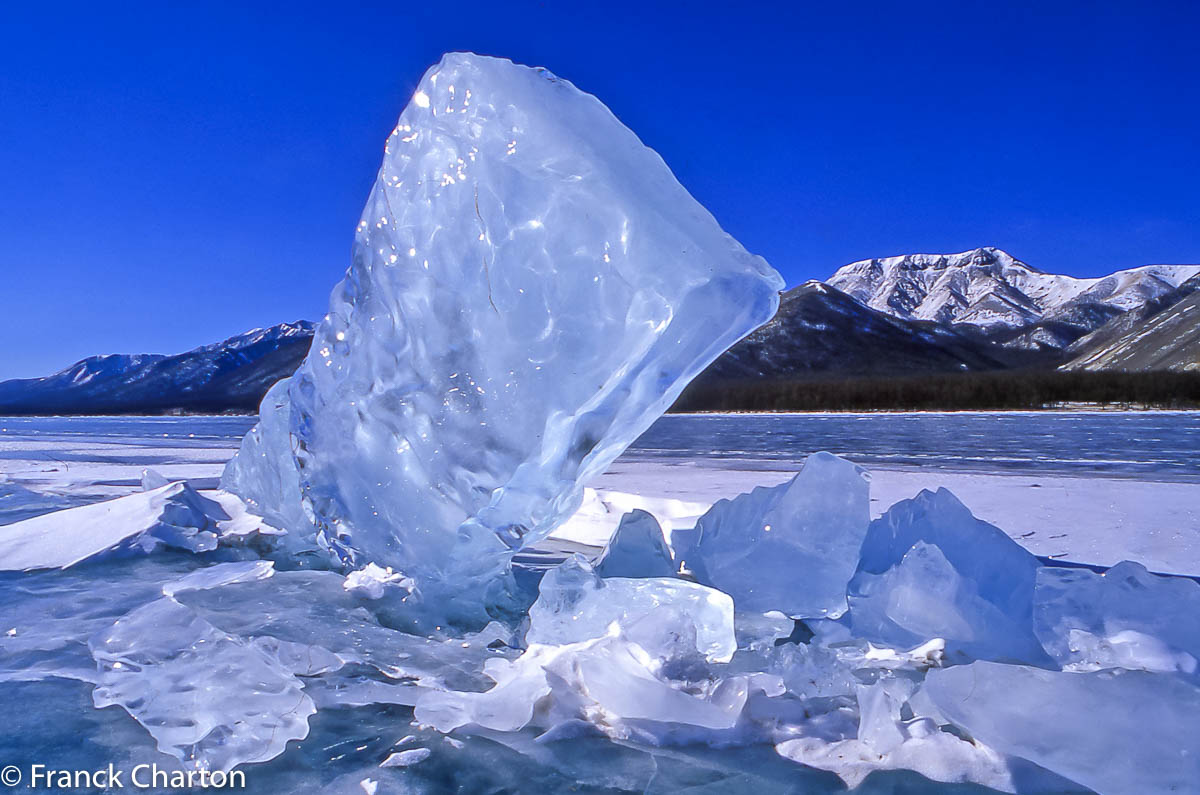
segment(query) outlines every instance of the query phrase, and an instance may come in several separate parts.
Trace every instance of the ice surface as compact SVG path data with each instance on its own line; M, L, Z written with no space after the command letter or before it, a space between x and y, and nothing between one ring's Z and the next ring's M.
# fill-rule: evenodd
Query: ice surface
M672 577L677 571L661 527L653 515L642 510L635 510L624 515L614 534L602 552L595 565L596 573L602 577L624 577L631 578L654 577Z
M607 636L613 624L617 624L631 641L640 644L646 652L663 660L683 656L685 648L712 661L728 661L736 648L733 603L728 595L703 585L672 578L600 578L583 557L576 555L546 573L541 582L538 599L529 610L530 625L525 637L528 644L561 645Z
M144 553L165 547L201 552L214 550L226 530L225 524L232 519L219 502L199 494L185 482L174 482L124 497L46 514L4 526L0 530L0 572L68 567L101 555L123 555ZM249 527L238 525L236 535L258 532L262 523L256 519L249 522Z
M1038 571L1034 610L1035 630L1047 652L1065 669L1082 671L1116 667L1154 671L1195 673L1200 652L1200 583L1187 578L1152 575L1138 563L1126 561L1101 574L1084 569L1064 568L1044 568Z
M761 487L732 500L720 500L697 522L695 546L685 554L686 566L699 580L731 595L739 611L756 612L779 610L795 618L839 617L846 609L846 586L857 565L859 553L869 522L869 490L862 468L825 452L809 456L799 474L788 483L772 488Z
M947 489L924 491L915 498L898 503L872 524L862 547L862 559L850 586L850 617L854 634L877 643L898 648L910 648L933 638L945 639L947 655L955 659L991 659L1041 664L1050 662L1033 632L1033 594L1038 560L997 528L974 517Z
M690 380L732 343L773 316L782 280L761 258L747 254L679 184L662 161L596 99L546 71L468 54L450 54L427 73L387 143L384 162L357 229L352 266L333 296L308 357L288 386L289 409L279 400L268 401L260 434L248 441L224 483L261 506L268 517L290 516L290 495L275 485L290 483L293 451L304 499L325 544L346 563L390 565L415 579L422 590L443 589L442 609L479 603L483 586L505 567L507 551L543 537L578 506L582 484L597 474L664 411ZM248 462L259 452L278 476ZM275 415L289 411L288 436ZM457 604L454 593L474 590Z
M978 662L930 672L926 686L933 701L949 720L992 748L1023 758L1106 795L1193 791L1200 778L1200 688L1173 676L1135 671L1081 673L1057 672L1024 666Z

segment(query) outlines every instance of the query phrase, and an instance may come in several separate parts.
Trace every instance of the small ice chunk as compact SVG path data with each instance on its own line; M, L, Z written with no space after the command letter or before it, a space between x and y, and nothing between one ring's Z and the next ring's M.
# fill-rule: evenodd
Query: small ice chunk
M389 588L401 589L407 593L412 593L415 585L411 579L398 572L394 572L391 567L381 567L373 563L368 563L364 568L354 571L347 575L343 584L344 589L353 594L367 599L376 600L382 598Z
M1192 792L1200 778L1200 688L1175 676L1135 671L1104 671L1092 673L1055 672L1027 666L977 662L930 672L925 687L931 699L948 720L978 740L1003 753L1021 757L1077 783L1109 795L1137 795L1150 792Z
M671 577L675 575L676 569L662 529L654 516L644 510L635 510L624 515L615 533L603 550L595 565L595 572L602 577L623 577L634 578Z
M144 468L141 473L141 486L143 491L151 491L166 485L170 482L169 480L155 470L150 468Z
M728 662L736 649L734 626L733 601L728 595L709 587L673 578L600 578L582 556L576 555L546 573L540 585L539 596L529 611L530 625L525 637L528 644L566 644L609 635L614 623L650 654L666 659L682 654L685 647L704 656L711 661Z
M165 596L171 597L189 590L202 590L231 584L256 581L275 575L274 562L263 560L223 563L196 570L175 581L162 585L162 591Z
M1034 629L1046 650L1063 668L1080 671L1117 667L1154 671L1195 673L1200 652L1200 584L1188 578L1153 575L1139 564L1125 560L1102 574L1083 569L1045 567L1038 571L1034 607Z
M1045 663L1049 661L1033 633L1033 590L1038 560L997 528L976 518L947 489L923 491L915 498L898 503L872 523L862 548L862 557L849 589L851 625L855 634L877 644L898 648L910 648L935 638L945 639L946 654L960 658Z
M698 538L685 563L699 581L731 595L739 612L761 612L778 610L794 618L839 617L846 609L846 586L855 569L869 522L869 491L864 469L828 453L816 453L808 457L801 472L790 482L771 488L759 487L732 500L719 500L697 523Z
M418 748L410 749L390 754L379 766L383 768L398 767L407 767L420 763L429 757L432 752L430 748Z

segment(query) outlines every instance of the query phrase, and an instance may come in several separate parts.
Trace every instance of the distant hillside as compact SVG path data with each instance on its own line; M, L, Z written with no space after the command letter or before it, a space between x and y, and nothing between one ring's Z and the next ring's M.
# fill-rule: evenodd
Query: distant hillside
M254 412L267 389L277 380L293 373L311 345L313 323L301 321L257 330L181 354L107 355L90 357L58 373L44 378L12 380L0 383L0 414L107 414L187 412L197 413Z
M1200 291L1193 291L1186 297L1151 315L1121 335L1113 338L1100 335L1089 344L1080 345L1075 358L1063 366L1063 370L1112 371L1141 371L1164 370L1200 372Z
M700 378L706 380L752 379L785 376L796 378L818 377L832 373L851 375L907 375L917 373L991 370L1004 368L1008 364L992 355L987 345L932 322L901 319L870 308L822 282L811 281L782 293L779 310L772 320L735 345L704 372Z

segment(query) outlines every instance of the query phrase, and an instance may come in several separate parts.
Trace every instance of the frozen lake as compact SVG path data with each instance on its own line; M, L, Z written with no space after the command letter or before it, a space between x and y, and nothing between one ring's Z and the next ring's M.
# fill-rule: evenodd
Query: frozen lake
M870 469L875 513L926 488L948 487L980 517L994 523L1039 556L1106 566L1131 557L1159 572L1200 574L1200 412L1078 412L732 415L674 415L661 418L594 484L597 488L703 504L790 478L810 452L828 450ZM223 467L254 420L249 417L65 417L57 418L0 418L0 524L57 509L127 494L139 488L142 468L151 467L171 479L187 478L200 488L215 488Z
M808 454L825 448L869 468L874 514L924 488L949 487L977 515L999 526L1036 555L1103 566L1134 557L1153 570L1200 574L1200 413L1076 413L669 416L662 419L594 484L603 495L617 492L696 506L791 477ZM766 746L653 748L586 737L539 745L531 733L479 733L456 745L412 722L412 712L402 705L329 705L311 719L309 736L269 763L248 766L248 791L361 793L363 781L380 781L378 792L502 791L589 791L616 777L627 791L842 792L845 786L835 776L795 765ZM0 573L1 632L11 649L0 648L0 699L9 709L9 726L0 733L0 761L43 761L78 769L151 763L173 770L175 761L155 751L149 735L119 708L93 709L91 679L96 674L87 639L162 593L160 585L196 567L193 556L164 552L145 558L104 561L61 572ZM0 524L139 490L143 467L211 489L253 419L245 417L158 417L150 418L0 418ZM425 789L397 788L409 779L384 777L377 764L406 741L433 749L422 770ZM972 786L933 786L913 773L874 775L858 792L985 792Z

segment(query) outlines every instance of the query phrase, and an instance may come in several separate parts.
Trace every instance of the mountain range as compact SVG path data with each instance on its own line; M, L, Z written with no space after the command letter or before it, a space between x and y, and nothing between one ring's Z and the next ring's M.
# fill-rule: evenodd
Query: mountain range
M193 413L253 413L268 388L279 379L291 374L299 365L311 345L314 323L300 321L259 329L177 355L145 354L130 355L118 354L89 357L56 374L41 378L11 380L0 383L0 414L115 414L184 412Z
M902 256L858 261L838 269L827 282L810 281L783 293L777 316L726 352L697 379L698 383L763 379L811 379L1060 368L1067 370L1200 370L1200 265L1150 265L1088 279L1043 272L996 248L981 248L959 254ZM310 347L314 324L300 321L253 331L178 355L120 354L90 357L52 376L0 382L0 414L211 413L253 411L271 384L294 371Z

